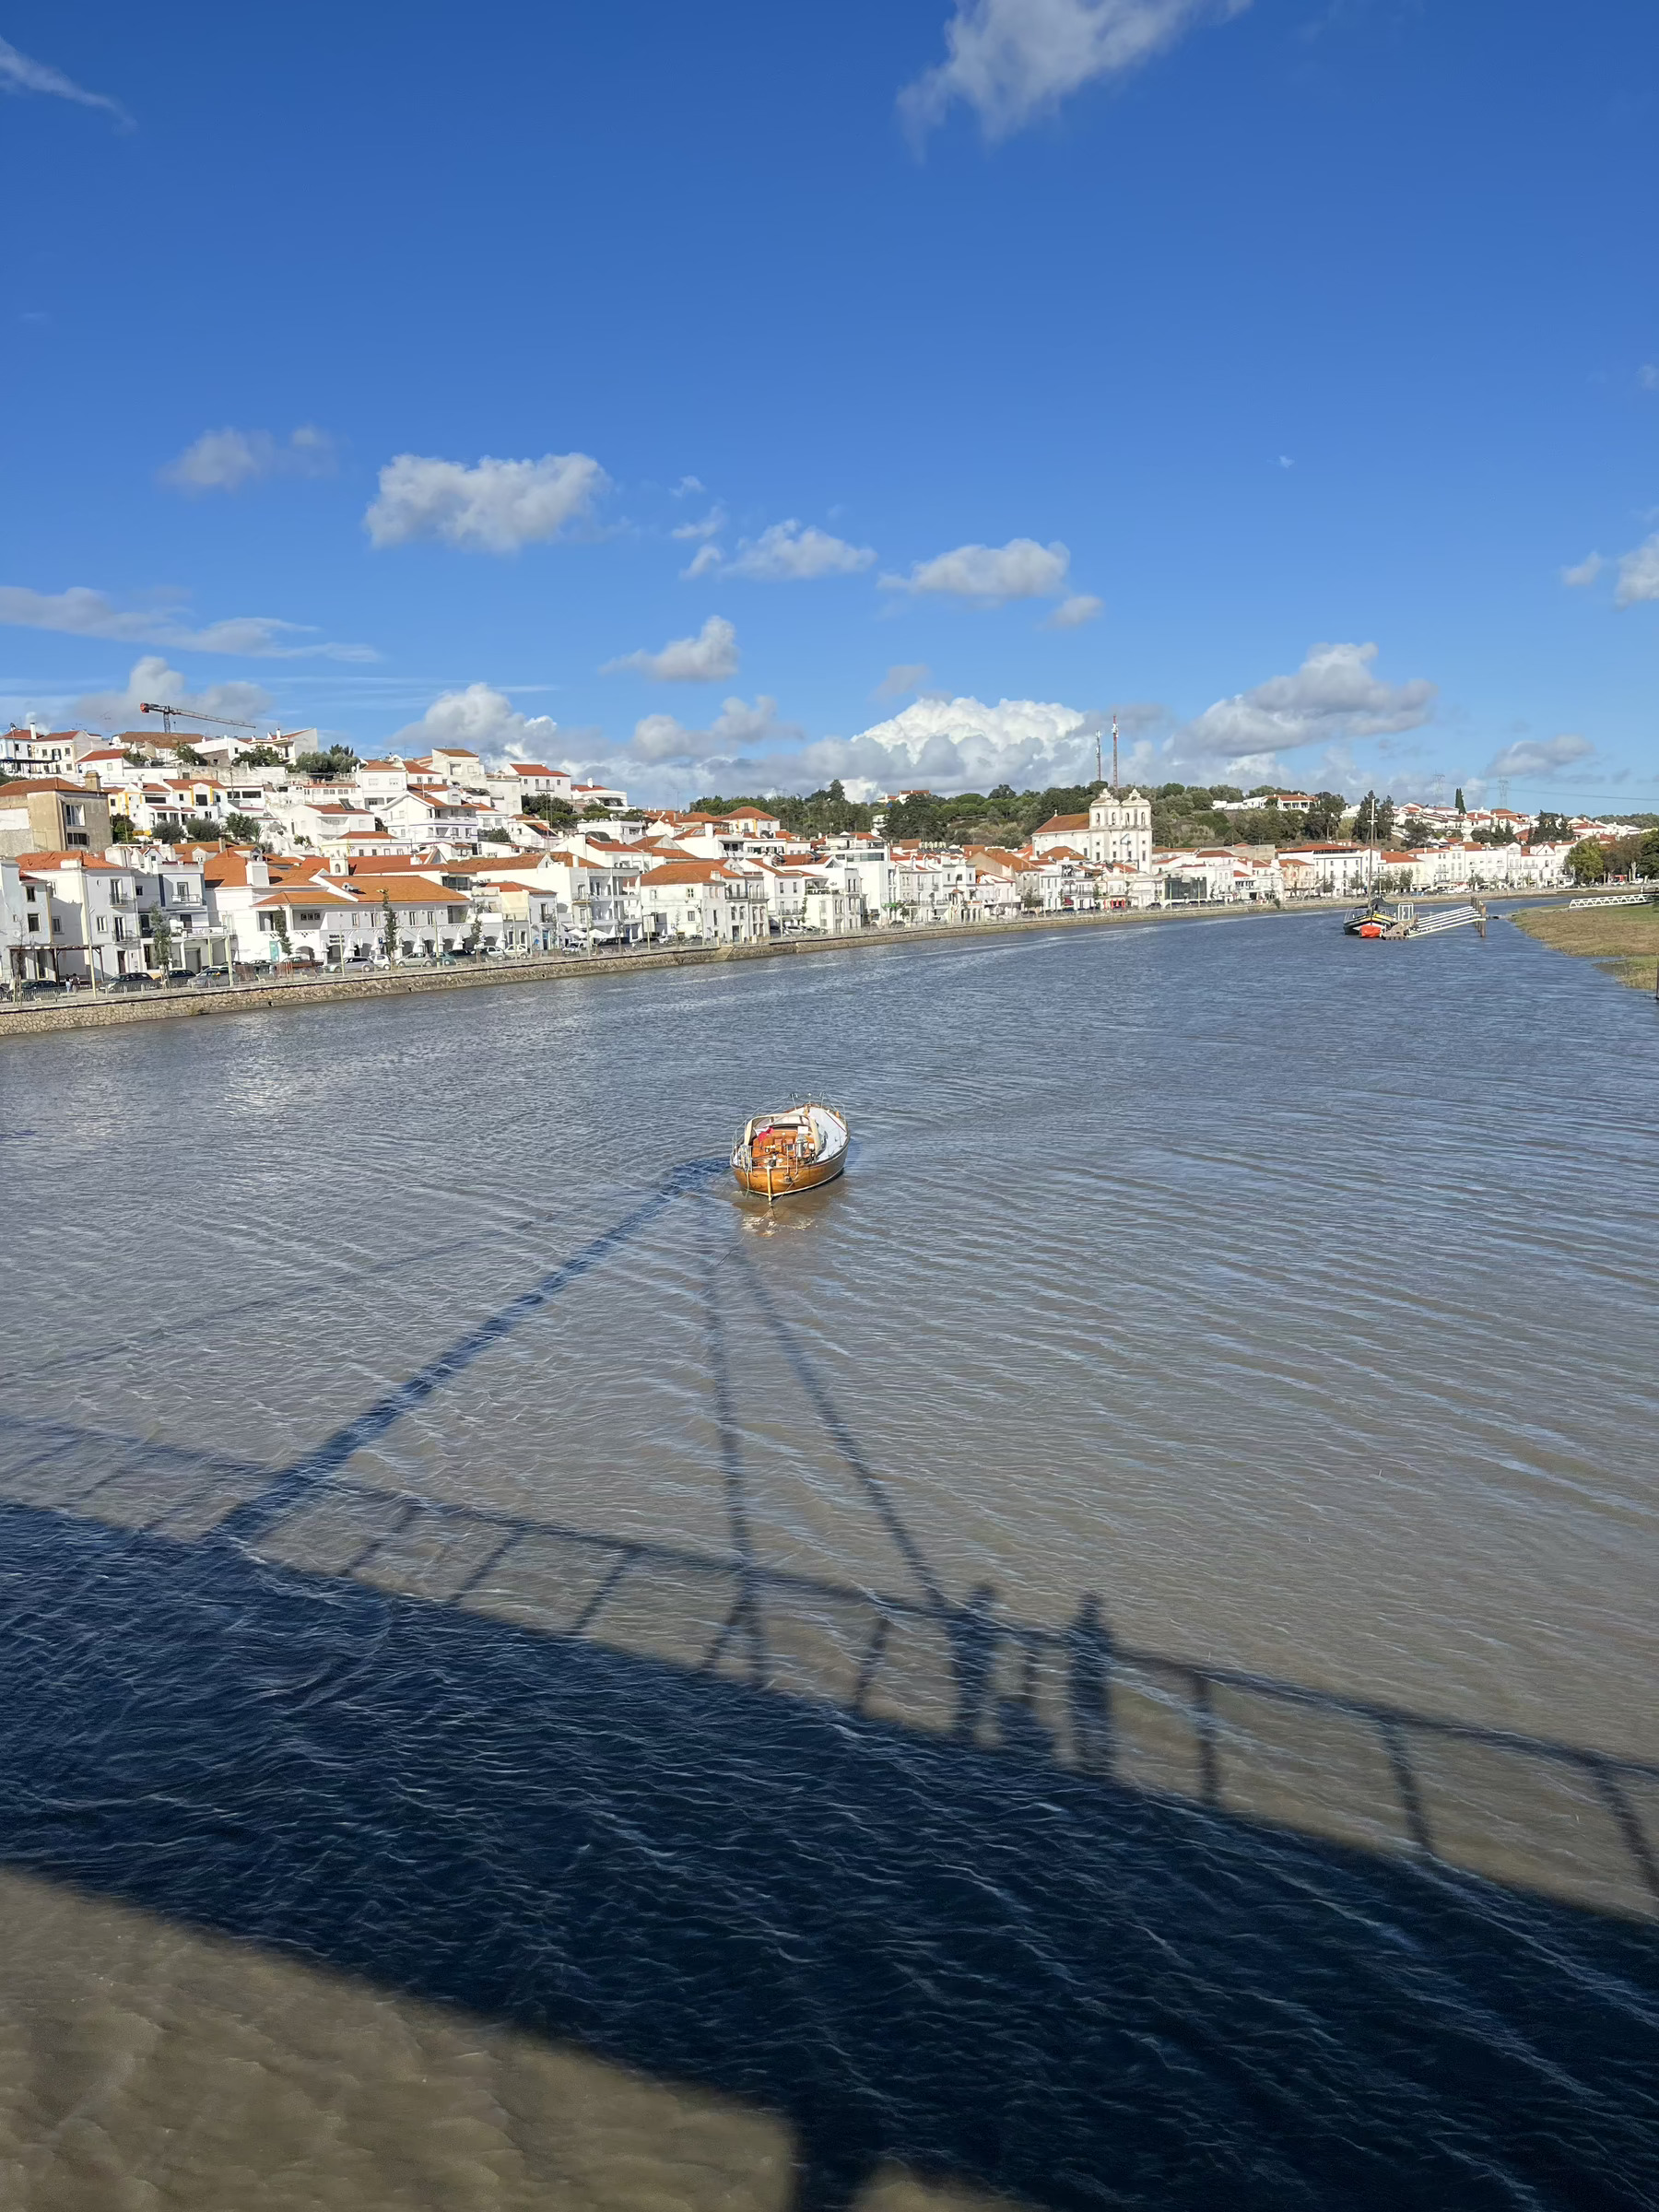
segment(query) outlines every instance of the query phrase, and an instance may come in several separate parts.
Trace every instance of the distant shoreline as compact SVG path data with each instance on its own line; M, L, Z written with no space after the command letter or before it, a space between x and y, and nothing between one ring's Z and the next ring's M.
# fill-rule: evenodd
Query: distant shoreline
M0 1039L94 1030L218 1015L287 1009L352 1000L392 998L489 986L545 984L768 959L924 944L967 944L999 935L1032 935L1057 929L1230 922L1351 912L1356 900L1352 898L1300 901L1293 907L1246 903L1034 915L935 925L875 928L843 935L783 938L728 947L697 946L462 965L432 971L399 970L333 980L253 984L114 997L77 993L71 1004L9 1007L0 1000ZM1564 892L1492 894L1501 899L1556 900ZM1446 894L1454 903L1467 895Z

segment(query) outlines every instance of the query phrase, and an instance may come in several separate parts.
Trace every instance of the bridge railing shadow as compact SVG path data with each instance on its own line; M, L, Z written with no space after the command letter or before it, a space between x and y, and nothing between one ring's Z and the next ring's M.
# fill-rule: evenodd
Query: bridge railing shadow
M559 2039L646 2073L710 2087L785 2117L798 2146L797 2212L844 2208L884 2159L1059 2209L1283 2212L1285 2207L1635 2207L1659 2198L1659 2040L1652 1820L1659 1772L1639 1763L1122 1646L1095 1602L1049 1625L1008 1618L989 1587L949 1599L783 1316L771 1317L805 1391L919 1584L917 1595L781 1571L754 1557L716 1313L708 1358L734 1506L729 1557L393 1490L354 1477L354 1455L656 1217L654 1196L284 1469L44 1420L10 1425L0 1504L0 1859Z

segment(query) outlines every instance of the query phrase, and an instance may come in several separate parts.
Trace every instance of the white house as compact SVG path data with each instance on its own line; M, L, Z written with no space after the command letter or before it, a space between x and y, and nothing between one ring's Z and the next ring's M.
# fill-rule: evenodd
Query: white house
M667 862L645 872L639 883L641 917L647 936L688 938L732 944L762 941L769 934L767 888L757 873L746 873L723 860L691 859Z

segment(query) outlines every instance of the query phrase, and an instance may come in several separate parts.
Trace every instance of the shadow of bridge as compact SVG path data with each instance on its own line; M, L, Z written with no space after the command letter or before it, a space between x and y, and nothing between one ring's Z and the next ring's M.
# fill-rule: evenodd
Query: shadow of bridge
M732 1499L729 1559L381 1489L347 1475L351 1457L709 1177L700 1162L288 1468L273 1469L59 1424L12 1423L0 1488L0 1854L7 1864L569 2041L646 2073L731 2093L785 2118L798 2146L797 2212L845 2207L884 2159L1054 2207L1638 2206L1659 2196L1659 2011L1652 1818L1659 1772L1636 1763L1121 1647L1091 1601L1050 1627L1005 1621L989 1590L949 1600L782 1314L766 1315L809 1401L918 1583L900 1594L767 1569L752 1556L718 1297L710 1301L709 1373Z

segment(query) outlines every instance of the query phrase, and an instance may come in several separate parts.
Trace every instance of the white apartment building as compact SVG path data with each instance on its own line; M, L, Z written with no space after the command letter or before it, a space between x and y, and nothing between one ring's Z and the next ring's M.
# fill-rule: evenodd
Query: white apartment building
M758 873L747 873L724 861L691 859L668 862L648 870L638 881L641 919L646 937L699 939L723 944L760 942L770 935L767 888Z

